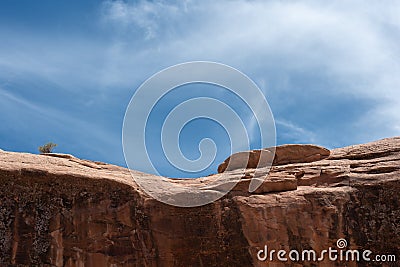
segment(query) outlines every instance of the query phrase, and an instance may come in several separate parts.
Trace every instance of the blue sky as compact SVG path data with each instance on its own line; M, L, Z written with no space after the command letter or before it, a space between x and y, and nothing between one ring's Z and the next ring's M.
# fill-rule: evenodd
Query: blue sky
M125 166L121 141L121 131L125 110L136 88L150 76L166 67L187 61L206 60L224 63L238 69L253 79L263 91L268 100L276 121L278 144L291 143L313 143L332 148L371 141L400 134L400 3L396 1L336 1L329 3L317 1L205 1L0 1L0 149L37 153L37 147L49 141L57 143L56 152L72 154L79 157ZM216 161L207 170L195 175L202 175L214 172L219 162L230 154L225 134L217 124L204 120L187 125L182 134L182 150L189 159L199 156L198 141L205 137L213 138L219 149ZM177 91L159 106L153 115L154 133L164 114L180 101L200 95L225 99L234 106L241 103L215 87L197 85L184 93ZM156 145L158 141L154 136L154 145L149 149L161 169L161 174L169 176L185 176L164 162ZM252 128L251 117L245 109L239 109L245 124ZM260 141L255 138L251 140L252 148L258 148Z

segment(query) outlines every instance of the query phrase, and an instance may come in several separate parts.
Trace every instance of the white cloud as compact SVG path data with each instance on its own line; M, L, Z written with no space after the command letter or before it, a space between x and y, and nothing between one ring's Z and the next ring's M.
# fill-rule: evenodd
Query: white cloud
M378 79L379 84L372 84L368 91L353 85L351 89L368 96L382 90L381 82L387 85L391 83L398 84L399 64L397 60L399 56L397 45L400 38L399 32L400 22L394 11L400 9L400 2L378 3L370 1L347 1L339 1L328 4L317 1L302 2L298 1L286 2L260 1L207 1L186 3L183 11L183 5L177 2L155 1L150 2L144 1L128 3L117 1L105 3L105 19L120 26L126 32L129 28L133 33L139 28L145 29L153 38L160 37L155 43L158 51L152 55L168 60L209 59L224 61L253 71L274 67L290 71L307 71L322 69L340 79L351 79L358 78L374 80ZM120 37L137 44L140 40L131 40L127 37ZM394 91L393 85L386 89ZM159 36L155 32L164 33ZM148 49L155 48L152 44Z
M107 1L103 3L103 18L105 23L112 22L116 22L118 27L124 29L131 27L138 27L144 31L145 39L153 39L160 34L163 29L163 22L172 19L176 19L185 9L187 2L185 1L172 3L165 1L149 1L141 0L131 4L118 0L120 1Z
M315 1L301 2L223 1L215 3L208 2L189 6L185 21L189 25L184 33L165 39L161 52L170 58L187 59L207 59L221 61L232 65L248 73L252 78L261 79L270 72L277 70L290 74L306 73L309 79L314 73L315 79L328 78L326 88L319 88L326 91L327 97L332 94L347 98L352 97L373 102L377 100L379 104L358 121L354 122L355 142L392 135L400 134L395 126L400 120L400 63L400 53L398 46L400 39L400 22L394 10L400 10L400 2L381 2L339 1L329 5ZM284 97L290 98L294 88L286 88ZM199 23L192 23L195 15L204 19ZM375 117L384 123L378 125L370 122ZM166 32L178 23L164 25ZM270 86L270 94L282 94ZM310 93L311 99L313 92L306 89L305 94ZM341 129L331 125L336 131ZM369 138L364 137L370 133ZM310 105L315 100L310 100Z
M283 139L288 139L292 140L297 143L306 143L313 144L317 142L317 139L315 138L315 134L311 131L305 129L291 122L281 119L276 119L275 122L279 128L280 125L281 126L287 131L279 132L278 130L278 135L282 134L283 136L282 140Z

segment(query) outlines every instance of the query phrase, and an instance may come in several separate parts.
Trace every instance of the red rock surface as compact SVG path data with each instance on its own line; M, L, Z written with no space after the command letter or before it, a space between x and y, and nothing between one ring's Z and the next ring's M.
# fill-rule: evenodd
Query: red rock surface
M376 254L395 254L398 261L384 266L400 266L400 138L390 138L367 144L336 149L329 152L307 154L310 148L299 145L281 149L278 160L268 176L263 170L248 169L242 179L228 195L213 203L197 208L179 208L166 205L150 198L136 185L127 169L107 164L78 159L69 155L35 155L24 153L0 152L0 266L229 266L383 266L380 263L330 262L262 262L257 259L257 252L266 245L271 249L313 249L318 251L335 246L337 238L345 238L350 249L370 249ZM200 179L190 180L173 180L178 184L199 184L217 180L221 176L233 178L243 174L233 170ZM249 181L253 178L265 180L259 189L252 193L247 192ZM155 181L154 176L132 171L133 175L145 177ZM221 184L210 190L217 190L225 185Z
M227 158L223 163L218 166L218 173L234 170L244 166L247 168L258 168L268 166L275 165L281 165L293 163L304 163L316 161L326 158L330 155L330 151L328 149L314 145L304 145L292 144L290 145L284 145L272 148L268 148L260 150L254 150L247 152L242 152L236 153Z

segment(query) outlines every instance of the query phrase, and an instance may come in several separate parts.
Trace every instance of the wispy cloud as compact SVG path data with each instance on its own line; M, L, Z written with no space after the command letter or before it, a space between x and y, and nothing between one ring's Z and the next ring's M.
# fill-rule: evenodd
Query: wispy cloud
M278 137L281 133L281 135L280 139L287 140L294 140L291 142L298 143L308 143L312 144L317 142L316 138L314 133L290 122L280 119L276 119L275 122L277 124L278 128L283 127L282 131L278 131Z
M328 5L319 1L295 2L241 1L207 1L186 3L184 11L180 11L182 5L176 2L154 1L150 2L140 1L131 3L119 2L107 2L106 6L109 10L107 18L112 18L114 23L133 32L138 28L152 28L151 33L162 28L162 34L157 36L157 49L151 52L165 62L175 63L182 60L204 59L220 61L233 65L244 71L256 80L265 80L270 94L283 98L290 102L300 94L311 96L302 105L312 105L321 110L325 108L325 101L321 101L321 106L312 95L318 89L320 97L338 96L344 99L350 97L355 99L354 106L349 108L357 108L358 102L370 101L380 103L368 112L368 116L355 118L357 123L367 121L354 130L361 132L363 128L372 126L368 122L372 115L390 123L400 121L399 103L400 69L400 52L397 45L400 40L400 21L395 11L400 11L400 4L393 1L377 3L373 1L337 1ZM379 127L372 138L387 135L399 134L395 127L386 124ZM275 109L283 115L291 111L281 106ZM287 84L288 77L298 84ZM332 110L332 112L346 112L346 110ZM365 137L359 136L360 141L365 141ZM301 76L304 80L292 79ZM172 18L179 13L179 19ZM284 84L279 79L286 79ZM311 88L317 86L321 88Z
M177 20L185 9L187 5L187 1L175 1L171 2L163 1L147 1L141 0L131 4L121 1L107 1L103 3L103 19L105 23L111 22L112 23L117 23L118 30L132 30L132 28L138 28L144 31L145 40L153 39L164 31L164 23L168 23L171 20Z
M13 132L23 128L32 132L26 132L25 135L34 134L41 131L42 137L46 136L52 138L62 139L61 137L68 139L70 143L74 143L82 149L94 151L105 156L109 153L113 153L111 148L115 143L116 136L107 130L100 127L89 121L83 120L78 117L69 115L67 112L37 104L22 97L13 94L4 89L0 88L0 112L7 115L2 118L3 129ZM70 149L73 151L77 148L69 148L65 146L61 148L66 152ZM97 147L100 142L103 147ZM106 152L103 148L110 149ZM34 147L39 144L32 144ZM52 140L44 140L47 141L54 141ZM85 142L79 142L83 140ZM84 153L82 154L89 155Z

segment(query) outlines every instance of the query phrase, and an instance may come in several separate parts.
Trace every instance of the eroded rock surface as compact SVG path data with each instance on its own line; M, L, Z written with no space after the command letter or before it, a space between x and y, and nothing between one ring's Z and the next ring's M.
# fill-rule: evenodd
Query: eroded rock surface
M320 146L312 145L305 145L291 144L289 145L284 145L273 148L268 148L260 150L254 150L247 152L242 152L236 153L227 158L218 168L218 173L229 171L244 167L249 168L257 168L274 165L281 165L295 163L306 163L321 160L327 158L330 154L329 150Z
M400 138L390 138L371 143L337 149L330 151L320 147L299 145L278 147L274 164L269 175L262 167L256 170L250 164L244 174L236 169L200 179L190 180L173 180L178 184L211 184L223 176L242 179L229 194L216 202L197 208L179 208L165 205L149 197L135 184L128 169L99 162L81 160L69 155L35 155L23 153L0 152L0 266L220 266L383 266L374 262L301 262L262 262L257 259L257 252L267 244L270 250L312 249L319 251L335 246L337 238L345 238L352 249L370 249L375 254L396 255L397 262L384 264L384 266L400 266ZM251 179L261 179L263 184L254 192L250 193L247 189ZM147 177L150 182L158 181L154 176L132 171L138 177ZM225 184L218 184L208 189L217 191Z

